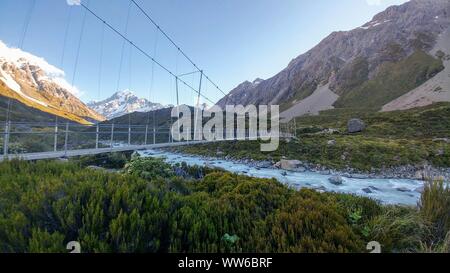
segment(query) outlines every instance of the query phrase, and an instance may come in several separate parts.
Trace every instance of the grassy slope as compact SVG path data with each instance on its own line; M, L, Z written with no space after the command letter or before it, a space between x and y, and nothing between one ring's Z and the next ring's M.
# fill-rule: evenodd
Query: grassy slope
M73 114L50 107L45 107L37 103L35 103L24 98L8 88L3 82L0 82L0 96L14 99L16 104L18 102L27 106L52 115L56 115L62 118L76 122L82 124L92 124L83 118L77 116Z
M234 158L250 158L260 160L272 159L277 161L284 156L290 159L298 159L333 168L340 169L349 167L364 171L369 171L373 168L378 169L385 167L400 166L408 164L422 164L427 162L437 166L450 167L450 143L431 141L435 138L450 137L450 103L442 103L431 106L412 110L386 113L368 112L355 109L337 109L325 111L319 116L298 118L296 122L298 127L297 136L299 140L288 143L282 142L279 149L274 152L266 153L260 152L259 142L232 142L180 147L175 149L189 153L214 156L218 150ZM350 135L345 133L346 122L353 117L360 117L367 123L368 127L363 133ZM340 133L331 135L316 135L315 133L328 128L340 129ZM328 140L336 140L336 145L328 145Z
M339 108L352 108L352 107L380 109L383 105L397 98L418 86L436 74L444 68L441 60L436 59L422 51L417 51L405 59L396 63L388 62L381 65L377 74L373 79L366 81L362 84L345 92L334 105Z

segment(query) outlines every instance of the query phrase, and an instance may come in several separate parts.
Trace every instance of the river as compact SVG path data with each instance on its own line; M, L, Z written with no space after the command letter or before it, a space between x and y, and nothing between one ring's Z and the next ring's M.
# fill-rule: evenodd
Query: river
M329 178L333 176L309 171L305 172L291 172L273 168L260 168L249 166L245 164L221 159L205 158L197 156L175 153L162 150L147 150L138 152L142 156L149 156L153 157L164 158L166 162L172 164L185 162L189 165L210 166L217 167L233 173L262 178L274 178L280 182L297 189L304 188L311 188L321 191L345 193L368 197L378 200L385 204L416 205L420 197L420 190L423 186L423 181L406 179L359 179L342 177L343 181L343 185L335 185L329 182Z

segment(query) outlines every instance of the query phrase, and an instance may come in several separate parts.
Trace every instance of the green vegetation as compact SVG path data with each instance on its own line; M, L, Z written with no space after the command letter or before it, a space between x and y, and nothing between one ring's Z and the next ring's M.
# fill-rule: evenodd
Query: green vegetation
M188 173L188 166L171 166L156 159L132 158L122 173L110 173L100 170L85 169L77 162L65 162L50 161L28 162L15 161L0 163L0 252L66 252L64 244L73 240L80 241L83 252L364 252L367 241L376 240L382 244L384 251L446 251L448 247L445 235L449 232L448 217L442 222L442 212L449 211L450 190L439 183L430 183L426 189L419 209L393 206L383 206L373 200L346 194L320 193L310 190L295 191L273 180L252 178L215 170L205 170L205 176L194 178L173 175L181 168ZM436 205L441 209L437 212L433 209Z
M278 150L271 152L261 152L259 148L260 143L256 141L226 142L172 148L174 150L192 154L198 154L206 156L216 156L216 151L220 151L222 156L228 156L237 159L272 160L277 161L284 157L291 159L296 159L336 169L352 168L362 171L369 171L386 167L422 164L427 163L441 167L450 167L450 144L444 141L435 141L439 138L448 138L450 134L450 119L444 117L450 116L450 103L441 103L430 106L404 111L382 113L376 112L369 112L358 109L336 109L324 111L319 116L309 116L296 119L297 128L297 139L289 142L282 141ZM353 117L361 118L367 124L367 129L357 134L346 134L346 122ZM338 130L331 134L322 132L327 129ZM335 140L335 144L330 145L329 140Z
M336 101L335 106L339 108L350 108L354 107L365 108L374 108L379 109L387 103L397 98L418 86L444 69L441 59L436 59L422 51L418 50L407 58L398 62L386 62L381 65L375 77L354 88L348 90L340 96L340 98ZM364 73L352 73L353 77L360 75L364 79L368 76ZM357 78L352 78L352 81L358 81ZM355 71L360 71L360 68Z

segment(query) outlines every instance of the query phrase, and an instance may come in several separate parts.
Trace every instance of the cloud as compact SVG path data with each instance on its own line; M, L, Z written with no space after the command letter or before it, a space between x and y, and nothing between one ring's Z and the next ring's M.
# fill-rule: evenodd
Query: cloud
M370 6L377 6L382 4L382 0L366 0L366 3Z
M72 85L65 79L65 75L64 71L50 64L43 58L34 55L28 52L22 51L21 49L9 47L2 41L0 39L0 65L5 62L12 64L19 68L25 63L38 67L45 73L39 77L39 80L43 80L55 83L56 84L65 89L77 97L81 97L85 94L76 87Z
M80 6L79 5L81 4L81 0L66 0L67 4L71 6L76 5Z
M365 0L368 5L371 6L379 6L385 4L391 5L392 4L401 4L405 2L407 2L410 0Z

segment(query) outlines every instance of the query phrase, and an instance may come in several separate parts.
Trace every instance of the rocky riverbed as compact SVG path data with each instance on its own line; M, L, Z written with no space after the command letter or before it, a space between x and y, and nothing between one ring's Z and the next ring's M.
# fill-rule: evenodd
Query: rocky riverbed
M423 188L423 182L419 179L414 179L387 177L381 177L374 174L359 174L340 172L306 164L298 161L294 162L288 161L283 163L283 167L281 162L245 160L234 160L231 158L204 157L171 152L162 150L148 150L139 152L141 156L164 157L167 162L172 164L185 162L189 165L197 165L223 169L235 173L262 178L272 178L296 188L310 188L322 191L337 192L355 194L372 198L387 204L393 204L416 205L420 197L420 193ZM285 164L291 164L296 163L287 168Z

